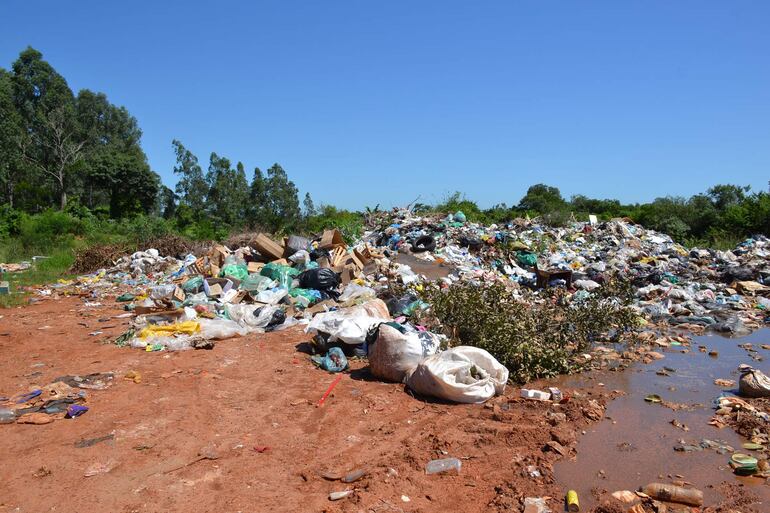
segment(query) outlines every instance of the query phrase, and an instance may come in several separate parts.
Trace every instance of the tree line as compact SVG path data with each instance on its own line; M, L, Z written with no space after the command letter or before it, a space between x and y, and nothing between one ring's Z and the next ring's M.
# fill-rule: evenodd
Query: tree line
M141 145L142 133L137 121L125 107L113 105L104 93L83 89L75 95L64 78L32 47L22 51L9 70L0 68L0 235L13 233L20 215L35 214L54 208L76 216L112 220L134 219L140 216L164 221L164 228L205 238L231 229L252 228L272 231L315 230L335 225L351 236L362 226L363 213L343 211L329 205L316 208L308 192L301 206L297 188L277 162L265 171L255 167L249 179L244 165L212 152L205 170L196 156L177 140L171 141L177 159L173 171L178 180L173 190L162 184L158 174L151 169ZM625 204L613 199L595 199L580 195L565 199L557 187L541 184L531 186L523 197L513 207L502 204L484 210L458 192L437 205L414 204L416 212L463 210L471 221L502 223L523 215L543 215L550 224L562 224L594 213L603 219L627 217L646 226L669 234L681 242L728 243L753 234L770 234L770 195L763 191L751 191L750 187L722 184L689 198L666 196L647 203Z
M301 216L297 188L279 164L274 164L264 175L258 167L254 170L251 182L247 181L243 164L239 162L234 167L227 158L211 153L205 174L196 157L177 140L172 142L177 159L174 171L179 180L174 191L163 185L157 173L151 169L141 145L142 132L135 117L124 107L112 104L105 94L82 89L75 95L66 81L33 47L22 51L9 70L0 68L0 204L6 208L29 213L41 212L49 208L73 211L84 209L99 215L115 219L141 214L178 219L181 226L203 220L230 226L244 225L274 227L295 223ZM311 197L307 194L304 202L305 214L313 214L314 208Z

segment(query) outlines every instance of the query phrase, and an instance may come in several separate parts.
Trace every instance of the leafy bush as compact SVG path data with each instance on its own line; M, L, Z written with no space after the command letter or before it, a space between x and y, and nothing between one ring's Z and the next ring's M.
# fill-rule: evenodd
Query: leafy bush
M631 300L630 287L620 284L610 285L580 301L572 300L559 289L551 289L538 295L526 291L524 300L517 299L501 284L483 287L466 284L458 284L443 290L432 288L425 291L425 298L432 306L432 313L455 343L479 347L488 351L510 370L512 381L523 382L578 370L576 356L588 350L594 341L606 337L618 338L632 328L636 317L628 306Z

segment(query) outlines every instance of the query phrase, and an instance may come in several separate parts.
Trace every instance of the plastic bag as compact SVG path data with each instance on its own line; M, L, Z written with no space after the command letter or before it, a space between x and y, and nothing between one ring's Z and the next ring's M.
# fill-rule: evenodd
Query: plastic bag
M201 288L203 285L203 276L194 276L183 283L182 288L186 293L196 293L201 290Z
M381 300L377 299L357 306L328 312L322 312L315 315L305 331L309 333L323 332L330 335L330 341L339 340L347 344L356 345L362 344L366 340L367 334L372 327L380 323L390 320L387 312L387 308Z
M763 397L770 397L770 378L759 370L746 366L742 366L740 370L742 374L739 381L739 393L741 396L754 398Z
M407 378L407 386L418 394L463 403L483 403L495 395L503 393L509 374L507 369L485 350L469 346L458 346L424 359Z
M254 297L255 301L266 304L270 305L274 305L278 303L288 294L288 290L285 288L279 288L277 287L272 289L266 290L260 292Z
M413 371L424 358L435 353L439 347L441 339L436 335L429 332L403 332L394 326L397 323L383 323L374 329L368 341L368 354L370 369L373 375L384 380L395 382L402 382L409 373Z
M243 264L226 264L222 269L220 273L220 277L231 277L241 281L247 278L249 275L247 266Z
M172 284L168 284L166 285L160 285L152 287L149 295L152 299L156 300L160 300L172 297L176 289L176 285Z
M206 339L212 339L216 340L225 339L237 336L242 336L248 334L248 330L232 320L224 319L207 319L203 318L199 320L200 326L200 336Z
M325 370L331 372L340 372L348 367L348 361L343 351L338 347L331 347L325 356L315 355L311 357L311 361L316 365Z
M535 253L524 251L518 251L516 254L516 259L519 264L525 266L530 267L534 267L537 263L537 256Z
M252 274L243 279L240 284L240 289L249 292L260 292L269 289L274 288L278 286L278 282L266 276L256 274Z
M296 264L301 264L306 265L310 260L310 256L309 252L303 249L298 251L289 257L288 256L288 260Z
M291 288L293 278L299 275L299 271L289 266L273 263L272 262L265 265L262 269L260 273L262 276L266 276L279 282L280 287L287 289L287 290Z
M145 339L150 337L167 336L178 334L194 334L201 331L201 324L197 321L186 321L167 325L162 325L152 324L147 326L140 331L137 336L138 338Z
M331 269L325 268L318 268L316 269L312 269L302 272L299 276L299 281L300 287L308 289L325 290L336 288L340 282L339 276Z
M338 302L343 303L351 302L355 301L359 302L366 301L376 298L376 293L374 289L351 282L343 290L338 299Z

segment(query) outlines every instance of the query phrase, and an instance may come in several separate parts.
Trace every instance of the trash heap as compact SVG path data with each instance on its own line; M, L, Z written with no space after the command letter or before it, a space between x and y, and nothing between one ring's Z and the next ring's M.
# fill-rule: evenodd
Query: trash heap
M551 227L523 218L507 224L486 226L468 222L463 213L421 216L403 208L371 215L364 236L348 246L339 230L327 230L317 237L288 236L279 241L263 233L243 239L238 249L216 244L204 255L161 255L155 248L120 257L111 267L72 282L61 282L45 293L70 289L93 298L119 290L125 292L118 297L135 316L133 324L115 343L152 351L213 348L216 340L298 326L313 334L314 364L333 373L346 369L350 357L368 357L372 373L380 379L406 383L419 393L467 402L480 402L501 391L509 374L490 354L477 348L459 347L441 351L447 344L444 336L418 323L430 306L420 299L420 291L427 286L444 288L460 282L480 285L502 282L514 297L523 298L524 289L534 290L528 300L539 301L538 291L557 286L576 298L585 297L618 277L633 285L635 311L648 328L682 328L697 331L707 329L741 335L770 321L770 240L764 237L751 238L730 251L684 248L669 237L622 219L599 223L574 222L565 227ZM441 271L430 280L425 269Z
M423 260L453 267L453 272L440 280L446 286L460 281L473 283L498 282L506 284L514 294L524 288L536 290L555 286L564 287L579 297L599 288L615 277L633 284L636 310L647 320L662 327L680 327L697 331L708 329L737 336L744 335L770 321L770 239L761 236L746 240L730 251L694 248L688 249L672 240L669 236L639 226L626 219L592 223L574 222L565 227L549 227L533 220L519 219L506 225L482 225L468 222L462 212L445 216L417 216L405 209L382 214L373 221L373 229L364 236L364 241L382 250L386 255L408 252ZM406 281L418 279L403 268L397 273Z

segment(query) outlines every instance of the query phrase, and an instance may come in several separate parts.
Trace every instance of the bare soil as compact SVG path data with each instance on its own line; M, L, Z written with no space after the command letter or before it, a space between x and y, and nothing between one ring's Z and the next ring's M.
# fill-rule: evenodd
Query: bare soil
M126 329L129 320L114 318L124 311L103 296L104 307L87 307L80 298L51 299L26 307L0 311L0 395L11 396L46 384L62 375L115 372L114 384L105 390L87 390L89 411L77 419L59 419L46 425L14 424L0 425L0 511L28 512L61 511L161 512L342 511L468 512L521 511L523 497L548 496L553 510L560 511L564 491L553 480L552 463L570 453L580 430L603 415L605 398L599 390L582 390L565 406L517 399L517 387L486 405L445 404L413 397L402 385L372 380L364 362L354 362L322 406L317 404L336 376L314 368L305 349L308 336L299 330L244 337L218 342L214 349L177 352L149 352L107 344ZM441 457L458 457L463 461L460 475L425 475L426 462ZM354 470L365 470L365 476L351 484L332 480ZM331 502L329 492L353 490L351 496ZM131 371L141 374L140 384L123 377ZM100 468L109 470L86 478L86 472ZM105 437L87 448L82 441Z

